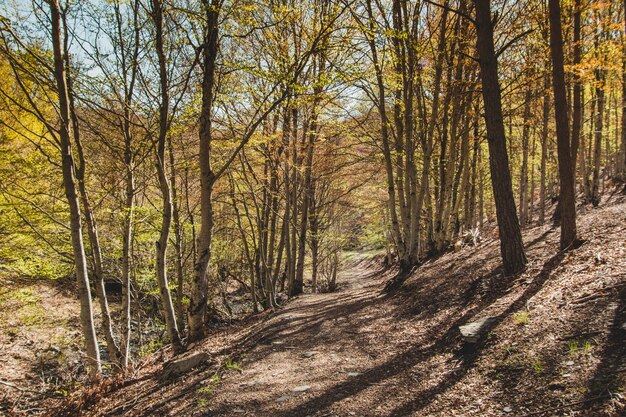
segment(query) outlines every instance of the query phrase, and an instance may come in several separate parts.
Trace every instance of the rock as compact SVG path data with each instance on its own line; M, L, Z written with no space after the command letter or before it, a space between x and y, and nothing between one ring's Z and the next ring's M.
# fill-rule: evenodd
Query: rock
M176 357L169 361L163 364L162 379L170 379L176 376L183 374L196 367L202 364L210 359L210 355L205 352L194 352L196 353L187 354Z
M304 392L310 389L311 387L307 385L302 385L304 386L299 386L292 389L293 392Z
M315 355L318 352L312 351L309 351L302 353L302 356L306 358L309 358Z
M346 374L350 377L355 377L360 375L360 373L356 372L350 372Z
M291 397L290 395L284 395L280 397L279 397L274 401L276 402L284 402L288 401Z
M511 413L513 411L512 408L507 406L508 407L505 407L504 406L503 411L507 413Z
M237 408L233 409L234 414L235 413L242 414L246 413L244 412L246 411L240 408Z
M464 341L470 343L476 343L497 319L493 317L486 317L470 323L458 327Z
M574 361L569 361L564 364L567 366L573 366L575 364Z

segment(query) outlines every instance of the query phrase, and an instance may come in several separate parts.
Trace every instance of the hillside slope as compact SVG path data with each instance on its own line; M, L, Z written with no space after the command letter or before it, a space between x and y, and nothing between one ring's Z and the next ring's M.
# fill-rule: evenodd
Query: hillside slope
M305 294L276 312L269 312L217 331L193 349L209 351L216 360L173 380L160 381L161 362L168 354L161 351L119 387L96 387L77 393L63 404L67 413L74 414L81 408L90 416L431 416L621 416L626 412L624 393L626 383L626 205L623 196L611 196L601 209L580 209L579 230L586 243L566 253L558 253L559 230L548 225L526 230L524 238L530 263L526 272L512 279L500 275L498 240L485 237L478 247L467 246L426 263L392 296L380 296L382 285L393 273L367 257L356 261L340 275L341 290L332 294ZM474 347L463 343L457 326L484 317L494 317L494 324L484 339Z

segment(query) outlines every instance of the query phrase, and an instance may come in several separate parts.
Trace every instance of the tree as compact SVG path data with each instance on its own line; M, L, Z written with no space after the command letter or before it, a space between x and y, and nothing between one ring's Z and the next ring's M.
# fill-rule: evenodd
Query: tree
M498 64L494 46L493 29L494 22L491 15L490 6L490 0L475 0L477 36L477 47L481 72L482 90L488 139L490 168L500 240L500 247L505 273L514 274L521 272L525 268L527 260L524 250L512 189L512 183L509 165L502 111L501 94L498 78Z
M75 272L79 290L81 305L81 323L85 340L89 366L92 373L97 375L101 370L99 349L94 324L93 313L87 268L87 264L82 235L82 227L81 214L77 191L75 166L71 143L71 133L72 125L70 111L70 103L62 37L62 21L60 8L57 0L49 0L52 42L54 57L54 68L53 73L57 89L60 126L58 134L61 153L63 178L66 197L69 206L72 244L75 266Z
M572 148L570 144L570 135L565 81L562 32L559 0L549 0L550 38L550 46L552 58L552 82L554 93L555 116L556 120L559 173L560 184L559 203L561 222L561 236L560 241L561 249L567 249L576 239L576 216L574 182L574 168L572 164Z
M199 134L200 142L199 153L201 194L201 223L198 241L198 255L194 269L194 278L189 309L189 324L191 340L199 340L204 334L204 326L206 315L208 288L208 270L211 253L211 247L213 224L212 195L213 187L217 177L211 166L211 144L212 140L211 119L213 107L216 62L218 50L218 39L219 33L218 20L222 2L218 0L212 0L211 3L203 1L206 20L205 34L203 55L204 67L202 82L202 104L199 122L200 127Z
M156 274L161 296L162 307L165 317L166 326L170 339L175 351L181 351L183 348L169 287L166 259L172 220L173 203L172 202L171 189L166 170L167 161L165 157L165 152L170 121L169 73L166 66L167 60L164 44L164 3L159 0L152 0L151 9L151 15L155 29L155 46L158 59L159 93L159 121L156 145L156 164L159 183L162 195L162 202L163 214L159 239L156 243Z

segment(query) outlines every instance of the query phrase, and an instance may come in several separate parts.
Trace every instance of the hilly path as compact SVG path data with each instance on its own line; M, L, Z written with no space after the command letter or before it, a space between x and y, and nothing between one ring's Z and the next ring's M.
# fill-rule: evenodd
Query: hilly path
M565 253L555 253L559 237L558 229L548 225L527 230L524 241L531 261L525 273L513 278L501 276L497 238L485 235L477 248L467 245L423 264L399 291L391 295L380 295L385 282L394 274L372 256L357 255L346 265L338 280L340 287L335 293L305 294L274 311L260 314L216 331L191 350L209 352L214 360L170 381L161 379L161 363L170 354L164 351L149 358L123 388L112 389L85 413L96 416L435 416L622 416L626 409L623 393L626 382L626 348L623 342L626 332L626 206L622 198L600 209L589 210L580 217L580 233L588 240L580 247ZM488 316L494 321L485 339L473 347L463 343L457 326Z

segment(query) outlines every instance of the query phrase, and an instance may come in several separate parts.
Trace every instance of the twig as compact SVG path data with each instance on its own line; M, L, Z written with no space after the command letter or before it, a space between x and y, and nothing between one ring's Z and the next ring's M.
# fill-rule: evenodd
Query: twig
M22 392L27 392L39 394L39 392L38 391L22 388L6 381L2 380L0 380L0 384L13 388Z
M600 289L597 293L593 293L588 295L583 296L571 302L573 304L583 304L587 302L596 300L599 298L605 297L609 295L611 295L607 292L603 290L605 289Z

